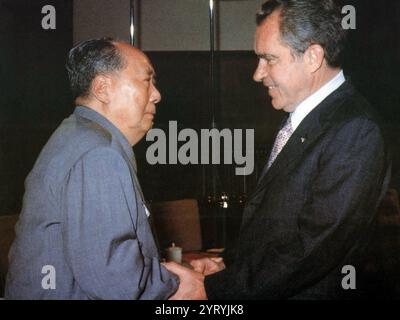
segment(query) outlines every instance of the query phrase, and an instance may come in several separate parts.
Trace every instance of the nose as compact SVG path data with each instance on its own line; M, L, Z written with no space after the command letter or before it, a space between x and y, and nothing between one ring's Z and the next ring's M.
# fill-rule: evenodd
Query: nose
M264 62L260 59L258 63L257 67L253 75L253 80L257 82L261 82L268 74L266 66Z
M161 100L161 95L157 88L152 83L152 91L150 97L150 101L155 104L159 103Z

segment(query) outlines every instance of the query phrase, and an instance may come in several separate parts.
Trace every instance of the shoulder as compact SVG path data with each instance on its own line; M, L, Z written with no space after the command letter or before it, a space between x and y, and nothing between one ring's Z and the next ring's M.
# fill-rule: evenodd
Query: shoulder
M354 153L358 147L363 147L363 150L383 150L386 146L381 120L375 108L353 87L349 86L351 89L344 90L340 98L330 105L331 110L322 115L320 119L322 127L325 133L323 136L324 145L323 150L330 150L334 153L340 150L347 153Z
M347 91L346 89L344 95L343 93L342 99L337 108L332 118L333 121L337 123L343 123L355 121L365 122L380 128L381 120L376 108L370 104L366 98L349 83Z
M86 161L93 158L100 159L106 159L109 161L117 159L122 162L123 158L119 150L114 147L112 134L99 125L91 121L72 115L61 124L53 134L43 149L35 165L34 173L41 175L55 182L62 180L69 171L82 159Z
M67 119L60 127L60 136L69 139L72 145L77 145L81 147L77 150L89 149L93 146L102 146L111 145L113 138L111 133L100 125L94 122L84 118L80 117L75 117Z
M53 133L43 149L43 151L49 153L53 152L58 154L62 153L71 154L76 154L83 153L95 146L100 145L110 145L112 141L112 135L105 129L96 123L73 114L69 118L65 119Z
M328 136L333 136L334 140L337 140L338 135L343 135L349 139L354 139L355 136L359 136L367 132L371 132L381 139L383 139L382 122L375 108L369 103L365 97L361 94L349 83L344 89L340 90L336 95L337 98L332 100L332 101L321 115L319 120Z

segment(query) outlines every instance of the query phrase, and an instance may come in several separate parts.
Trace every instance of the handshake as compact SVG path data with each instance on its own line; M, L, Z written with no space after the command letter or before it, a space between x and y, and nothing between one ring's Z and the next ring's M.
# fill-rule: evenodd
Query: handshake
M209 258L203 258L190 261L190 264L193 270L174 262L166 262L161 264L170 271L178 276L180 281L178 289L169 299L172 300L206 300L207 296L204 285L204 280L205 276L218 272L226 268L222 258L218 257L211 257Z

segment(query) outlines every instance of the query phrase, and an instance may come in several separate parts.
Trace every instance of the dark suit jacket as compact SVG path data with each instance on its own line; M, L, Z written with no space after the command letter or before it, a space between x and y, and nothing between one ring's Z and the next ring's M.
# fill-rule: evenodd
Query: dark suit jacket
M209 299L325 299L351 297L362 292L361 288L343 290L341 283L346 274L342 274L343 265L352 265L357 268L357 264L371 232L377 205L387 186L390 174L389 163L382 133L373 117L369 104L352 86L348 81L331 94L302 121L270 168L260 179L257 187L245 209L238 244L227 258L227 269L205 278L205 287Z

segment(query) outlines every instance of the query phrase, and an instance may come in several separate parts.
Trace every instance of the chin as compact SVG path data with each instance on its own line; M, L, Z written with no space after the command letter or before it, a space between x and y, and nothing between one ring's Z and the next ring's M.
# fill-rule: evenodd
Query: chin
M154 124L152 121L151 124L150 124L145 127L144 128L145 133L146 133L150 130L151 130Z
M293 106L291 105L275 103L272 102L272 105L275 110L281 110L287 112L293 112L294 110Z
M282 106L278 104L271 102L273 103L271 103L273 108L276 110L280 110L284 109L284 106Z

